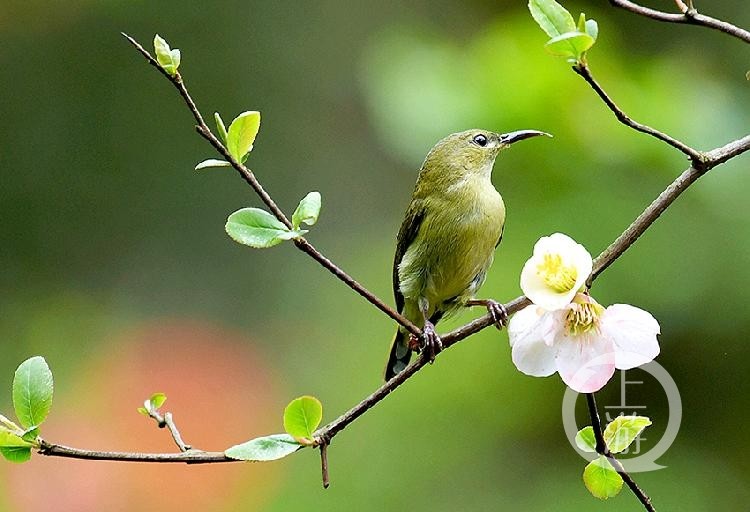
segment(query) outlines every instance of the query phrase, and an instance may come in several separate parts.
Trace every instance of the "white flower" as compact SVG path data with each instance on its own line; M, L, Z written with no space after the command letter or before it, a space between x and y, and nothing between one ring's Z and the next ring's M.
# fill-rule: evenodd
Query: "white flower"
M558 372L565 383L577 392L592 393L602 388L614 374L615 369L630 369L652 361L659 353L657 336L660 332L659 324L650 313L627 304L615 304L605 309L589 296L579 293L566 308L554 311L547 311L536 305L530 305L514 315L508 327L513 362L520 371L530 376L548 376Z
M532 257L526 262L521 273L520 284L524 293L532 302L548 311L558 310L566 307L573 299L577 292L583 288L592 268L592 257L585 248L566 235L558 232L549 236L540 238L535 245Z

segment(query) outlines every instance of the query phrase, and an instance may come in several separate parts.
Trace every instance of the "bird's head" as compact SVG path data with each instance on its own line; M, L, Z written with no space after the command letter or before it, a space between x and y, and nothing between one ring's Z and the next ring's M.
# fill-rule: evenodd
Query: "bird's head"
M480 129L473 129L451 134L440 141L431 149L422 166L423 171L435 170L439 175L452 174L463 176L470 173L490 174L495 160L499 152L518 141L541 135L552 136L544 132L533 130L522 130L502 134Z

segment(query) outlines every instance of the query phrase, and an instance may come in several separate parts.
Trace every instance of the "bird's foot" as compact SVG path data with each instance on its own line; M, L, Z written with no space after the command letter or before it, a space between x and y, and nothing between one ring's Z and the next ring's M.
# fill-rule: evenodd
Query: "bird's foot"
M505 306L493 300L489 299L485 301L488 312L491 316L497 329L501 331L503 327L507 327L509 315L507 310Z
M423 327L421 341L419 348L420 353L423 350L430 363L433 363L437 354L442 351L443 347L442 342L439 336L436 332L434 326L431 322L427 321Z

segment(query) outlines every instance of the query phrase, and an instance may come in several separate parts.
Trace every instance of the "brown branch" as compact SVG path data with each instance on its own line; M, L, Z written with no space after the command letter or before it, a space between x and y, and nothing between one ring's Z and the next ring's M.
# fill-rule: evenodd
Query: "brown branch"
M261 185L252 171L234 158L218 138L214 135L206 124L195 103L186 88L180 74L171 75L163 69L144 47L127 34L121 34L137 49L150 64L158 69L177 89L197 122L196 130L220 153L253 189L275 217L289 228L292 228L292 224L283 212ZM296 247L310 256L332 274L372 304L413 334L420 336L422 331L412 322L389 306L378 297L363 286L327 258L305 239L300 237L294 241Z
M709 170L743 153L750 150L750 134L704 154L703 169L699 170L691 166L680 175L641 213L621 235L594 260L592 273L588 281L588 285L628 249L653 223L688 187Z
M223 452L209 452L192 449L177 453L145 453L123 452L101 451L81 449L50 443L38 437L39 447L39 453L48 456L89 460L100 460L130 462L171 463L179 463L196 464L209 463L238 462L238 460L227 457Z
M328 444L321 444L319 446L321 461L322 483L324 489L328 488L330 484L329 471L327 454Z
M744 41L750 44L750 31L738 27L730 23L698 13L696 9L687 7L682 14L677 14L664 12L642 6L634 2L627 0L609 0L611 5L618 7L639 15L663 22L696 25L718 30Z
M605 456L610 463L628 486L636 497L644 506L649 512L655 512L655 509L650 499L625 470L621 462L615 458L607 446L603 435L603 431L594 393L586 394L587 403L596 442L596 451L601 455Z
M578 62L572 69L583 78L592 88L621 123L635 130L649 135L677 149L688 156L696 167L701 167L704 158L703 154L682 142L660 131L648 126L635 121L622 111L603 89L600 85L594 78L585 62Z

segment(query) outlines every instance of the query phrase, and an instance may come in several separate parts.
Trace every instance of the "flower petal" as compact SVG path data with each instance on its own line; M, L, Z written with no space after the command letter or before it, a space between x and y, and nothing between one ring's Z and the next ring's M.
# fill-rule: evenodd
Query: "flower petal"
M558 348L556 362L557 368L563 381L572 389L581 393L591 393L599 390L606 384L613 375L615 370L615 358L614 345L611 340L595 331L575 336L569 336L563 330L560 336L556 339L555 344Z
M615 304L608 307L602 316L600 325L603 333L613 341L615 348L615 363L617 369L630 369L647 363L653 360L661 351L656 337L660 332L660 326L653 316L646 311L627 304Z
M545 317L550 314L535 305L530 305L517 313L512 317L508 326L509 339L512 349L512 360L518 370L527 375L542 377L551 375L556 372L555 358L556 348L547 345L544 340L543 331L546 324Z
M563 233L555 233L549 236L540 238L534 246L533 255L525 264L521 272L520 285L525 295L536 304L550 311L560 309L569 304L576 294L583 286L592 269L592 257L585 248ZM548 285L539 273L539 265L543 263L545 255L560 255L565 266L575 268L576 274L575 284L568 290L556 290Z

